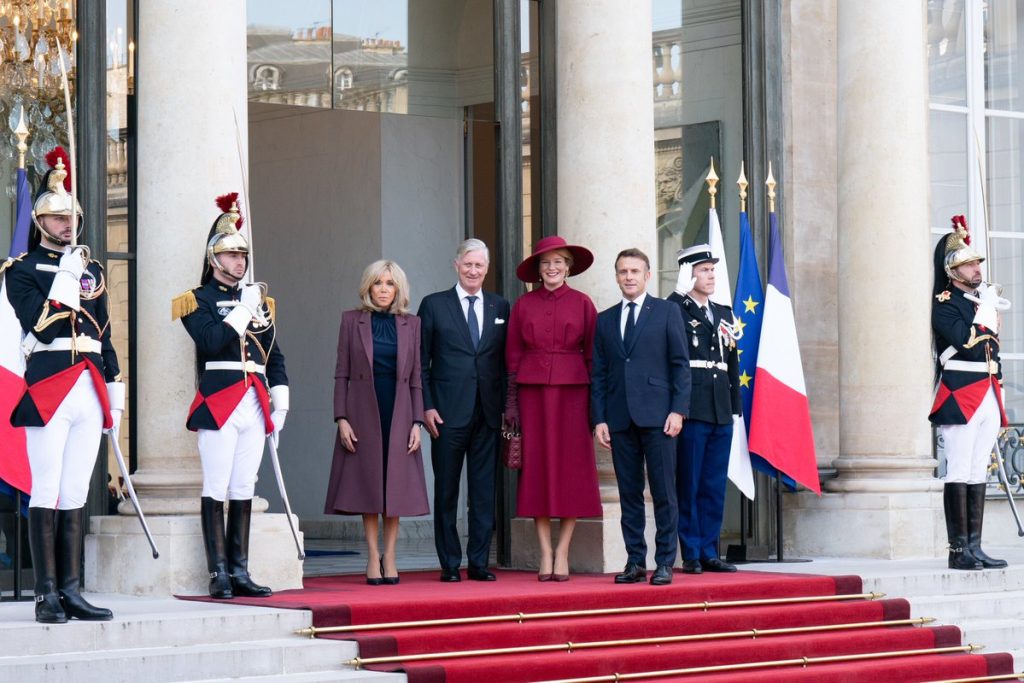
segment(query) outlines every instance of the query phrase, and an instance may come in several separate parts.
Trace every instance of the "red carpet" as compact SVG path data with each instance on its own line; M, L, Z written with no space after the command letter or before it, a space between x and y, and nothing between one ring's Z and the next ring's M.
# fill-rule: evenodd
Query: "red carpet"
M831 599L793 604L750 605L626 614L587 615L531 620L346 632L319 636L358 641L362 659L529 646L560 645L561 650L370 664L369 669L406 672L411 683L536 681L796 659L923 650L961 645L961 634L956 627L886 624L910 617L906 600ZM539 583L533 573L498 571L498 582L439 583L437 572L403 573L399 586L367 586L361 576L307 578L304 590L284 591L268 599L237 599L233 602L260 606L311 609L316 627L664 605L861 594L860 578L747 572L693 576L677 573L672 586L614 585L607 575L574 575L569 583ZM1013 672L1010 655L949 654L889 655L879 659L767 668L720 673L706 672L646 679L721 682L843 681L873 683L925 681ZM587 647L587 643L728 633L732 636L666 643ZM844 629L785 634L741 634L737 631L816 627L847 624ZM565 643L574 643L573 652L566 651Z

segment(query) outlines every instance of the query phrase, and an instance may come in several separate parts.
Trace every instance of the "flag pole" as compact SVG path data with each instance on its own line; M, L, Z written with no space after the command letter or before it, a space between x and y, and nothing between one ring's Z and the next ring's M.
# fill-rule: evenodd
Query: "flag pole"
M747 527L747 520L751 506L750 502L746 496L740 495L740 546L744 559L746 559L747 551L747 538L750 530ZM740 213L746 213L747 188L749 184L745 175L745 161L741 159L741 167L739 176L736 183L739 189L738 193L740 201ZM739 281L737 283L737 290L740 286ZM756 479L755 481L755 492L756 490ZM747 420L750 416L745 416Z
M717 190L716 186L719 180L719 176L716 174L713 155L710 159L710 164L709 171L705 179L708 186L708 192L710 199L710 209L715 211L716 205L716 198Z
M22 588L22 533L23 527L22 492L14 486L15 496L15 537L13 559L14 572L13 587L13 597L15 601L21 600ZM29 131L25 123L24 105L21 110L18 124L14 132L18 140L17 148L18 152L18 170L24 172L26 154L28 147L26 141L29 135Z
M775 484L775 504L776 512L775 516L776 536L776 563L784 563L784 541L782 499L782 479L781 472L776 467ZM767 177L765 182L769 204L769 214L774 214L776 210L775 201L776 194L775 189L777 183L773 175L771 160L769 160Z

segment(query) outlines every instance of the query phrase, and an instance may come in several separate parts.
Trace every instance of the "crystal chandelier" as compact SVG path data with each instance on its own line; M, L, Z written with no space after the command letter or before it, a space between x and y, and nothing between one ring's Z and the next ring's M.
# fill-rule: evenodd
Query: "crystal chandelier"
M0 121L6 120L8 128L7 143L0 146L7 157L14 158L18 141L14 133L23 112L31 133L29 160L38 168L45 168L45 154L57 144L66 144L67 131L65 106L61 81L60 59L64 59L73 103L75 80L75 53L78 37L75 21L75 0L0 0Z

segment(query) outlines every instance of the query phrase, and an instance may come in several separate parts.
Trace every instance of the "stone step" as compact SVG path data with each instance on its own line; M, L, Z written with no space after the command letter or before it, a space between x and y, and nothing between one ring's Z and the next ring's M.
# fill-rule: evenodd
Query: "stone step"
M402 673L389 673L363 670L343 669L335 671L315 672L232 678L232 683L331 683L335 682L354 683L404 683L408 677ZM217 678L189 682L192 683L222 683L223 679Z
M978 593L971 595L940 595L915 597L910 599L912 617L934 617L941 623L958 623L967 619L994 619L1011 618L1024 619L1024 591L1003 591L999 592Z
M114 611L115 619L109 622L86 622L74 620L66 624L56 625L37 624L34 620L34 607L32 603L6 604L0 616L0 662L4 655L53 655L110 650L162 647L171 643L182 647L213 643L248 642L289 637L297 630L311 625L311 613L307 611L263 608L229 604L190 602L172 599L153 599L87 594L86 598L95 604L108 607ZM355 644L350 644L345 650L356 656Z
M354 645L348 642L294 637L246 642L224 642L202 645L153 647L126 649L110 649L54 655L31 655L0 657L0 680L15 681L59 680L80 683L165 683L315 672L322 673L341 670L343 660L353 657Z
M973 571L960 571L947 569L944 562L935 561L936 567L903 573L880 573L863 576L863 587L865 591L878 591L887 593L891 597L904 597L912 600L917 597L928 596L973 594L1012 591L1024 591L1024 566L1015 565L1006 569Z
M980 644L985 646L984 652L989 653L1010 651L1024 644L1024 619L969 619L957 624L961 630L964 643Z

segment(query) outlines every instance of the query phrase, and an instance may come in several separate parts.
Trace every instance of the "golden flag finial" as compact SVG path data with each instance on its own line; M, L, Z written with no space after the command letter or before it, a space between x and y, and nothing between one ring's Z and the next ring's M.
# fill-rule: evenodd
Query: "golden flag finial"
M765 184L768 188L769 208L771 213L775 213L775 200L776 194L775 189L776 185L776 181L773 175L771 162L769 160L767 178Z
M740 212L746 212L746 203L748 182L745 173L745 164L741 159L741 167L740 174L736 183L739 187L740 207Z
M710 208L714 209L716 206L716 198L717 190L716 186L719 180L719 176L715 172L713 155L710 161L710 166L709 171L706 177L706 181L708 185L708 191L710 198Z
M26 142L29 132L25 124L24 111L24 106L22 106L18 124L14 132L18 139L17 149L19 154L18 159L18 169L24 169L25 165L25 155L28 148Z

